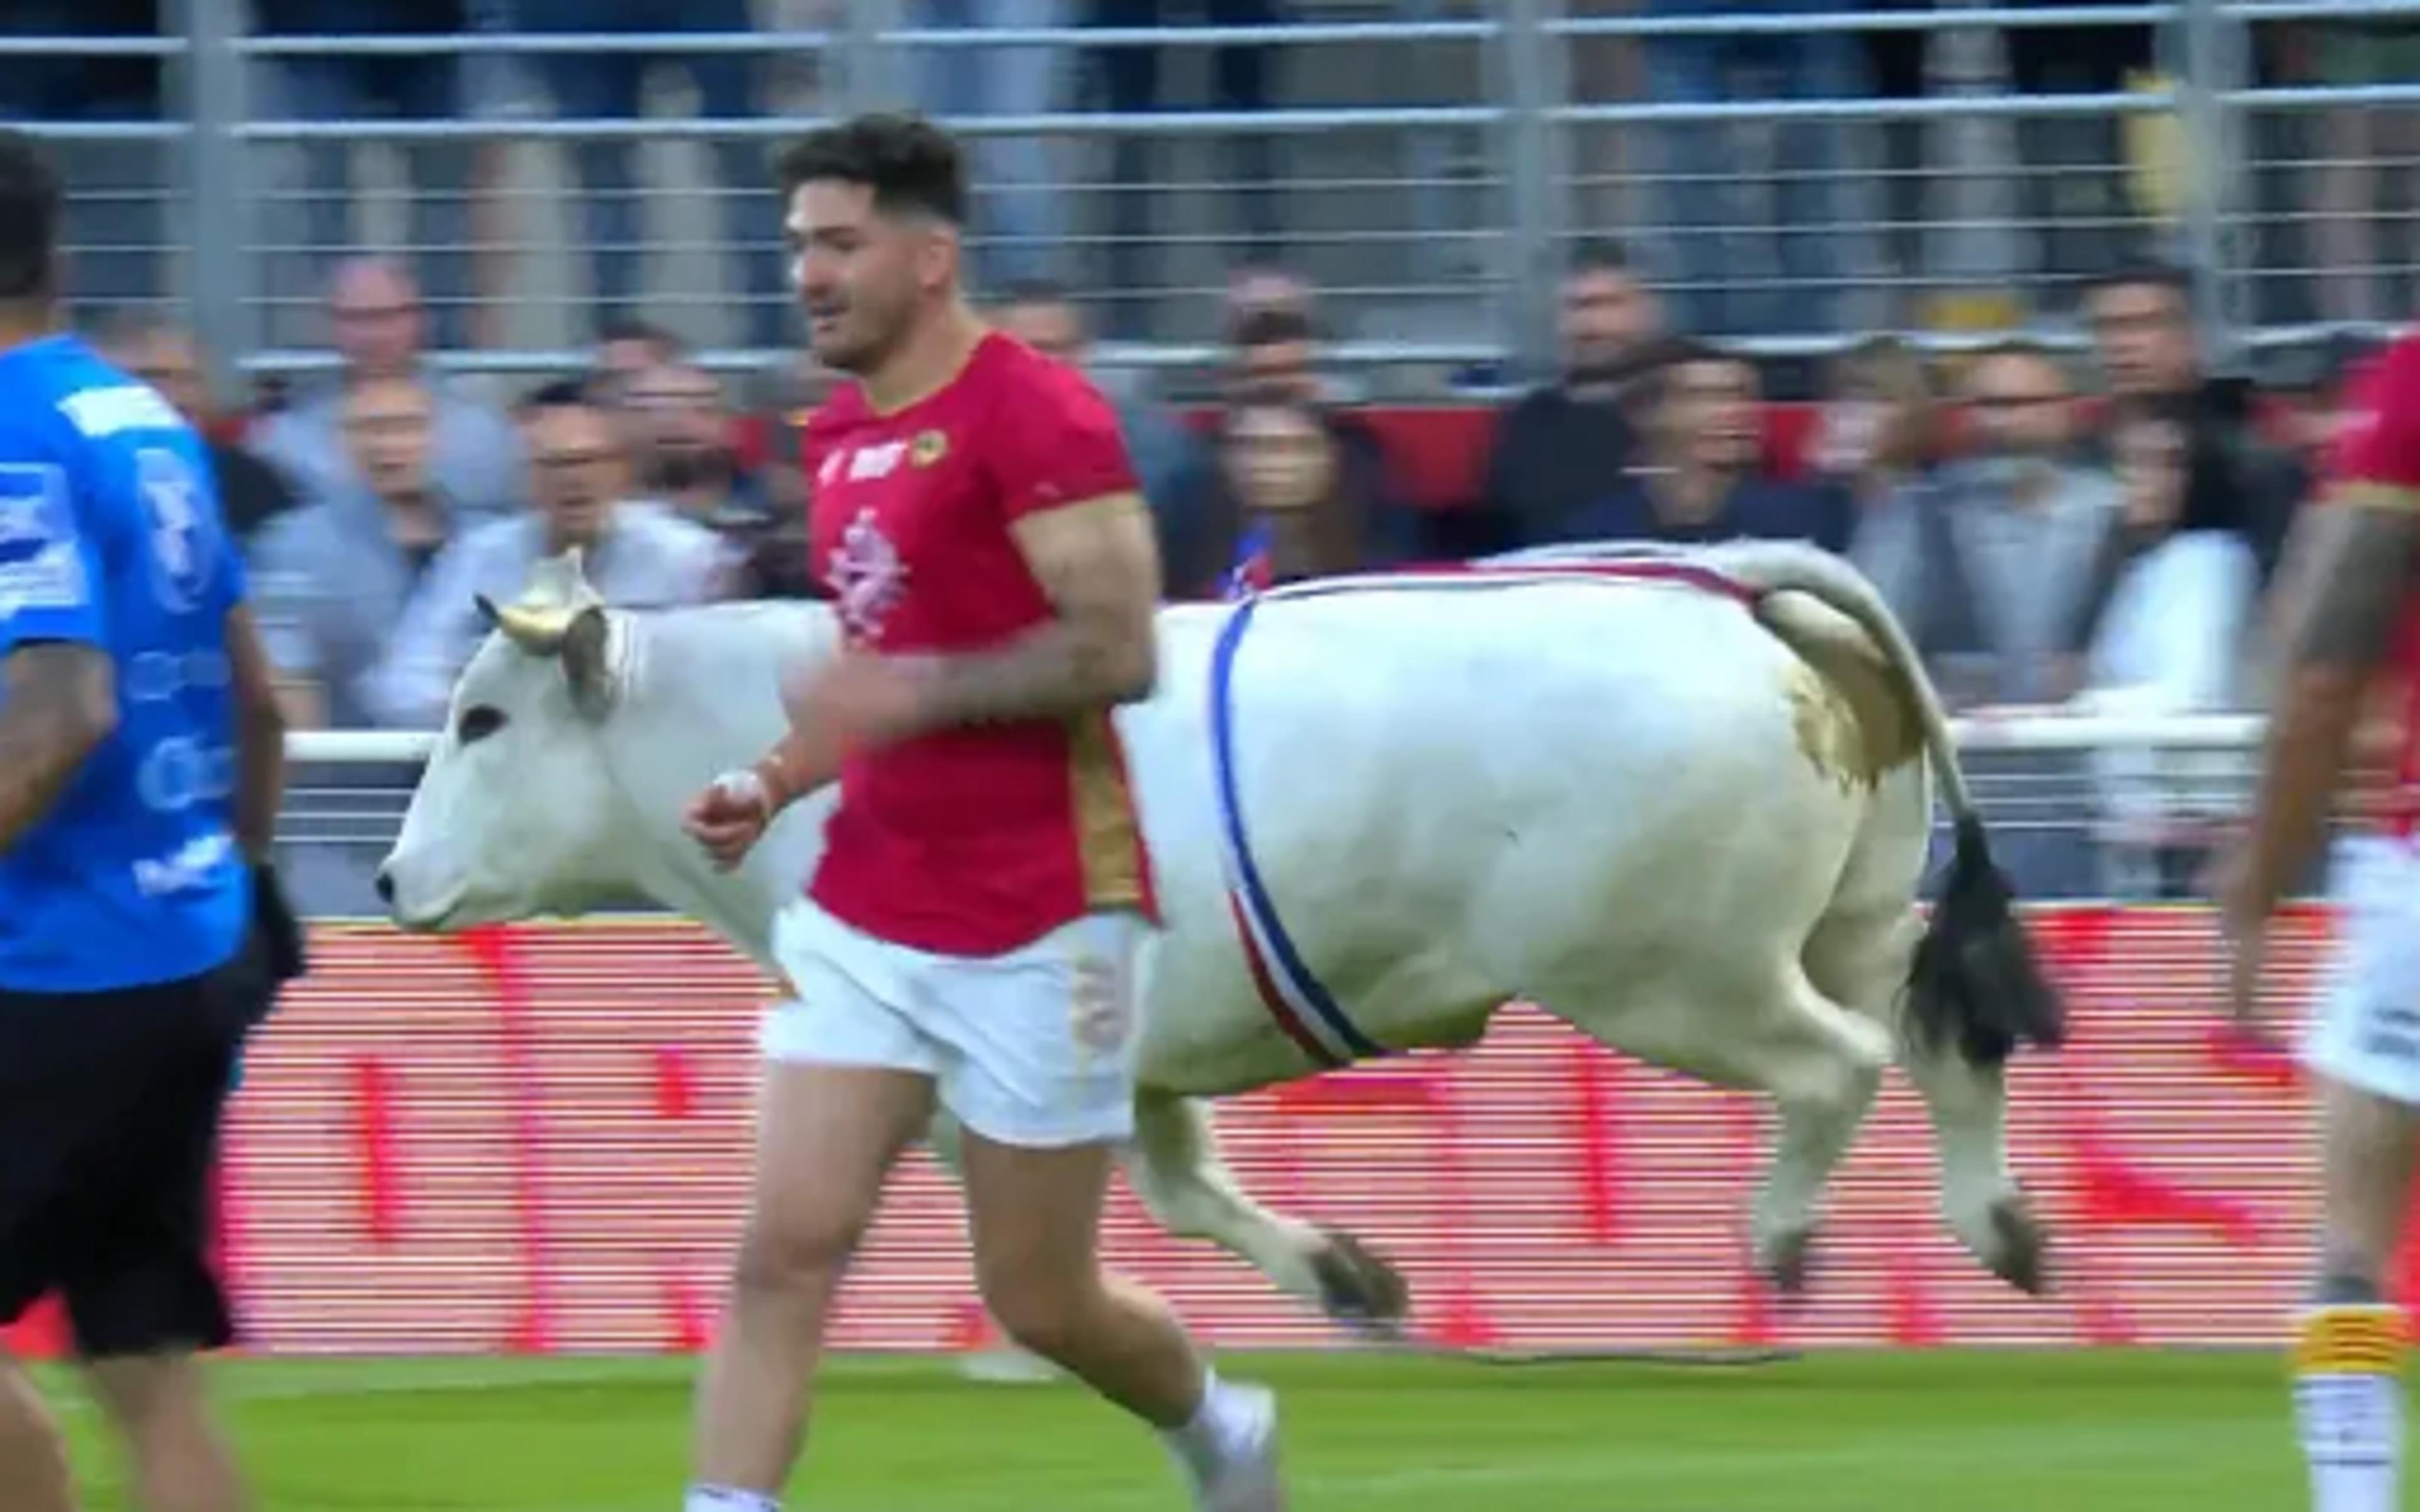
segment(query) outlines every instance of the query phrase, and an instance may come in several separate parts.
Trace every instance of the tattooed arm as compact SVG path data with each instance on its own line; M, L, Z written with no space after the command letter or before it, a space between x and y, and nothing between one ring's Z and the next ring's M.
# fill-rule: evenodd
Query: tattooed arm
M114 669L107 653L92 645L64 640L22 643L0 660L0 851L4 854L48 813L90 753L114 731L117 719Z
M1156 678L1154 619L1161 583L1156 544L1147 510L1138 495L1124 493L1021 518L1012 528L1017 546L1054 609L1051 621L995 651L930 657L920 662L923 728L1070 715L1147 698Z
M2229 924L2240 933L2264 924L2319 849L2370 677L2384 659L2420 560L2420 501L2403 491L2372 486L2353 488L2344 499L2304 511L2295 529L2280 627L2277 693L2257 802L2226 903Z

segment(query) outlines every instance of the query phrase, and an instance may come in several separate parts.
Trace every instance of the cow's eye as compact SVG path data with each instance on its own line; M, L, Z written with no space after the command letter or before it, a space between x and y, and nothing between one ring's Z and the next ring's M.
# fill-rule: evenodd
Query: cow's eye
M468 746L491 736L506 724L506 716L494 706L481 704L466 709L458 721L457 735L460 745Z

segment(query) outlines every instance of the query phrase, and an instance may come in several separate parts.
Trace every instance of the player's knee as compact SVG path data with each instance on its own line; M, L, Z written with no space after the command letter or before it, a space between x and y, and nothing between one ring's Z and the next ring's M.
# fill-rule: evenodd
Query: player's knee
M1001 1327L1021 1347L1047 1359L1063 1360L1076 1348L1099 1287L1096 1275L1082 1269L1065 1271L1033 1264L982 1266L980 1277L985 1305Z
M809 1221L752 1222L744 1232L734 1260L734 1281L741 1292L796 1294L833 1288L861 1235L864 1223L826 1219Z

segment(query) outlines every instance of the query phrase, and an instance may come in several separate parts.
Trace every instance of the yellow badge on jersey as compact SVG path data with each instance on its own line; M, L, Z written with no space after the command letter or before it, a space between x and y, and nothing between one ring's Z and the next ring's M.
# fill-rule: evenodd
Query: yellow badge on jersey
M2294 1368L2300 1375L2387 1375L2398 1372L2404 1337L2399 1309L2385 1304L2322 1306L2303 1314L2294 1350Z
M912 466L920 469L929 467L939 461L949 453L949 443L946 434L939 430L926 430L916 435L910 442L909 458Z

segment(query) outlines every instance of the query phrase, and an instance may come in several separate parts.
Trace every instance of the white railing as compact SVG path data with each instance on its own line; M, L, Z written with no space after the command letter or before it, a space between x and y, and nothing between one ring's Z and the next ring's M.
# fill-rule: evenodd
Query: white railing
M2148 718L2032 711L2020 714L1981 716L1952 720L1952 730L1962 749L2009 751L2077 751L2118 748L2247 750L2258 742L2265 721L2254 715L2213 715ZM336 764L400 764L425 760L439 738L435 733L378 731L320 731L297 733L289 738L288 754L295 761Z

